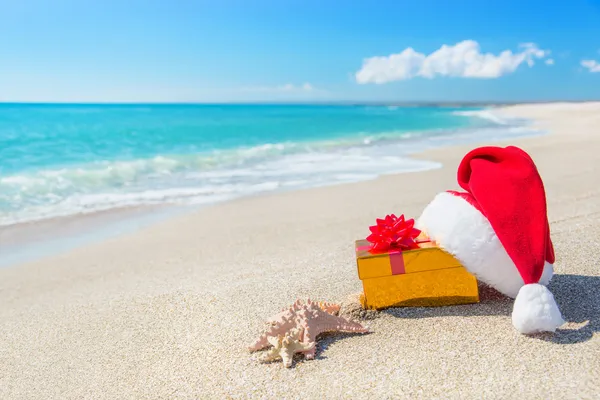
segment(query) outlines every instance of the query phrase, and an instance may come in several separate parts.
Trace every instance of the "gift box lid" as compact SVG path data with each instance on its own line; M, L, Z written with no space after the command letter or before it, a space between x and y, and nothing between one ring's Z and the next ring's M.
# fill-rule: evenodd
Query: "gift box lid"
M371 243L364 239L355 241L355 246L358 271L358 275L361 280L394 275L414 273L451 268L462 267L459 261L450 254L444 251L433 242L419 243L420 248L412 250L387 252L383 253L374 253L369 250Z

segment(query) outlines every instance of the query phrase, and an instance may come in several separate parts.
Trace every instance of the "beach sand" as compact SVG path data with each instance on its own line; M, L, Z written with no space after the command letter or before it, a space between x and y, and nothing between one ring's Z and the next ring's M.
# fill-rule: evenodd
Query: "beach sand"
M551 289L568 323L555 334L524 336L515 332L510 319L512 301L482 287L480 304L437 308L400 308L388 310L365 322L373 331L366 335L326 335L319 342L316 360L298 362L289 370L280 363L261 364L245 349L261 331L264 320L298 298L343 302L361 291L353 251L353 240L364 237L375 218L394 212L416 217L437 192L456 188L455 172L460 159L474 145L432 150L417 157L443 162L443 169L384 177L372 181L246 198L181 215L130 234L95 243L34 262L0 269L0 399L252 398L379 398L495 398L502 399L599 398L600 388L600 103L509 106L499 110L510 115L536 119L537 126L550 131L550 135L513 141L533 156L546 186L552 234L557 256Z

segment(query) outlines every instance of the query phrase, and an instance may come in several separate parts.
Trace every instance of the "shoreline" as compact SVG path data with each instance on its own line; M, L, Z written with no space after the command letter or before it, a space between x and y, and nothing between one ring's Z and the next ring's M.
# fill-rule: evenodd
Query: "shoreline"
M69 251L85 245L101 242L110 238L133 233L145 227L151 226L185 211L181 207L174 205L147 205L149 206L127 207L96 211L90 213L70 215L23 222L4 226L0 226L0 268L12 267Z
M478 304L435 308L397 308L378 313L376 318L364 322L373 330L369 335L326 335L319 339L316 360L298 358L293 369L284 369L280 363L260 364L245 348L264 327L264 320L299 298L346 303L363 288L356 272L353 242L366 235L374 220L391 212L416 218L438 192L456 188L456 167L472 144L431 150L419 155L443 163L443 168L415 173L381 176L375 180L239 199L173 217L131 233L10 268L0 268L0 398L316 398L513 398L593 398L600 390L596 365L600 365L600 274L597 263L600 252L600 187L597 158L600 147L600 103L582 108L567 106L525 105L506 108L505 112L538 119L535 125L549 130L549 135L510 141L532 155L545 184L552 238L557 258L551 290L567 323L552 335L518 335L510 323L513 301L482 289Z
M269 191L244 194L237 197L199 205L170 203L144 204L111 208L23 221L0 226L0 268L11 267L70 251L79 247L99 242L126 234L131 234L181 213L189 214L205 208L210 208L226 203L239 201L248 198L268 196L276 196L283 193L299 192L333 186L348 185L381 179L382 177L417 173L439 169L444 167L443 163L426 156L429 152L463 146L466 144L457 143L448 145L441 144L430 149L407 153L406 158L431 164L430 168L393 173L379 173L376 177L346 182L331 182L305 187L281 188ZM520 128L530 129L528 133L517 138L517 140L550 135L545 129L531 129L534 121L506 114L501 117L512 121ZM480 112L492 111L501 114L502 108L487 108ZM492 143L501 143L510 139L495 139ZM477 140L466 140L473 146L477 145ZM159 210L159 215L153 215L155 210Z

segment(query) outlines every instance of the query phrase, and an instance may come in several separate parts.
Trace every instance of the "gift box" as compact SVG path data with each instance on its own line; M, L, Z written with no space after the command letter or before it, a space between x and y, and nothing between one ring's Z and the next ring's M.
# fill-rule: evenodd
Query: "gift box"
M475 303L479 301L477 279L465 269L456 258L441 249L423 233L414 228L414 220L405 220L403 215L398 218L392 214L383 219L378 219L376 226L370 227L372 234L366 239L355 241L358 275L362 282L364 292L361 298L363 308L376 309L404 306L440 306Z

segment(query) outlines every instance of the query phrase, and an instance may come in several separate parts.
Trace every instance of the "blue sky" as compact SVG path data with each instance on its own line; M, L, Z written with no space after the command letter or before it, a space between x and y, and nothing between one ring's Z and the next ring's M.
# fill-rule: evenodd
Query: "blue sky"
M600 0L445 1L439 0L400 1L226 0L213 1L19 0L0 0L0 101L167 102L278 101L402 101L571 100L600 98L600 58Z

